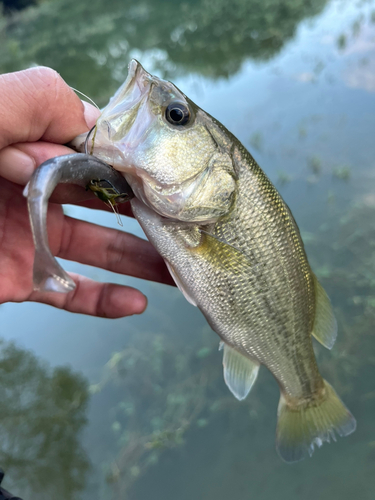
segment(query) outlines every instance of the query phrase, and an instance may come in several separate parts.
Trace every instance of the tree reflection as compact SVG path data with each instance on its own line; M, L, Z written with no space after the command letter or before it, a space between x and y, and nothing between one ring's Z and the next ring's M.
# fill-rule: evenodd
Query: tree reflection
M0 399L1 403L0 424L0 465L6 473L5 487L25 498L30 498L63 500L76 498L76 494L85 487L85 477L89 465L84 452L78 440L79 434L86 422L85 414L88 398L88 392L85 380L68 368L62 367L55 368L52 372L31 353L17 347L13 344L0 341Z
M225 407L232 407L236 402L226 390L222 397L222 367L218 362L217 339L206 326L200 335L204 337L204 347L191 346L174 341L157 331L150 332L139 332L132 337L129 347L121 351L115 352L105 366L101 381L90 389L95 393L96 404L106 404L109 408L104 425L109 433L102 437L102 454L111 457L109 461L101 464L101 469L106 471L106 481L110 485L113 495L107 490L107 498L128 499L129 490L151 467L157 464L164 452L184 445L187 434L192 427L206 426L215 413ZM106 446L110 446L110 453L105 452ZM109 394L113 402L113 406L109 404Z
M0 71L16 70L34 63L47 65L55 68L73 85L84 89L97 98L108 99L126 75L128 62L132 55L147 61L151 69L170 79L182 72L196 72L209 77L227 77L239 70L243 61L249 58L261 60L274 56L295 33L300 21L321 11L328 0L234 0L230 2L223 0L144 0L136 4L131 0L94 0L78 2L71 0L51 0L9 19L7 26L0 30Z

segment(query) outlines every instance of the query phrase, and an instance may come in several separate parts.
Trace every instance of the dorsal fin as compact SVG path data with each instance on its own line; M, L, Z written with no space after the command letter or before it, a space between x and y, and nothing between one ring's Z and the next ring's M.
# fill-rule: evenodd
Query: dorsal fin
M229 346L225 343L221 343L220 348L224 347L223 361L224 373L224 379L228 387L238 400L242 400L246 398L256 380L259 368L259 363L248 358Z
M333 346L337 336L337 323L332 308L330 300L325 291L318 281L315 275L313 275L315 288L316 306L315 316L312 334L322 345L330 350Z

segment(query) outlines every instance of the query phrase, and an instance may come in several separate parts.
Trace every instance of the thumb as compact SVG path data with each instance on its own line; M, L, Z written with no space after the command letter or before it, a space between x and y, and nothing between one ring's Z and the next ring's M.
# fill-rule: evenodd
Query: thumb
M75 93L60 76L56 71L46 67L37 67L18 72L0 75L0 149L12 144L20 142L34 142L42 139L45 141L63 144L71 140L76 136L88 130L93 124L95 113L100 113L91 106L84 104ZM86 123L85 113L87 117Z

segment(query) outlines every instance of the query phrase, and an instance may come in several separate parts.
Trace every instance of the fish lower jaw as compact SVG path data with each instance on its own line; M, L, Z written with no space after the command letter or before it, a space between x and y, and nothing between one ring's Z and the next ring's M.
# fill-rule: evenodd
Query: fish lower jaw
M183 197L178 194L174 195L167 194L165 195L153 192L151 194L149 188L145 189L138 184L133 184L127 179L128 182L132 188L135 197L162 218L171 222L176 222L189 225L193 224L206 225L217 222L217 217L214 218L201 215L193 209L187 209L185 205L186 201Z
M161 217L172 222L179 222L185 224L193 224L206 225L217 222L220 214L213 216L211 209L208 214L203 207L199 207L189 206L189 198L185 195L187 194L177 189L175 191L173 185L166 185L154 187L152 183L142 177L125 172L125 179L131 187L136 198Z
M176 204L171 203L171 200L166 200L165 196L151 185L155 182L151 179L146 179L142 176L138 175L137 169L133 167L130 167L125 170L123 168L122 172L126 180L131 187L135 197L139 200L151 210L161 217L163 217L175 219L180 209L180 202L178 199Z

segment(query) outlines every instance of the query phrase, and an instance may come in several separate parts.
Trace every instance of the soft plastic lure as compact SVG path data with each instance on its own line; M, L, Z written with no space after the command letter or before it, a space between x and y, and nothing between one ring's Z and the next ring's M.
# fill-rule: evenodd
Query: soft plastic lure
M33 174L24 191L24 195L28 200L28 207L35 248L35 254L33 272L34 290L68 293L75 288L75 283L56 260L50 251L47 232L47 213L48 201L56 186L60 183L68 183L78 185L91 190L103 201L113 207L118 204L130 200L133 196L132 190L121 173L113 169L110 165L91 155L77 153L58 157L48 160L38 167Z

